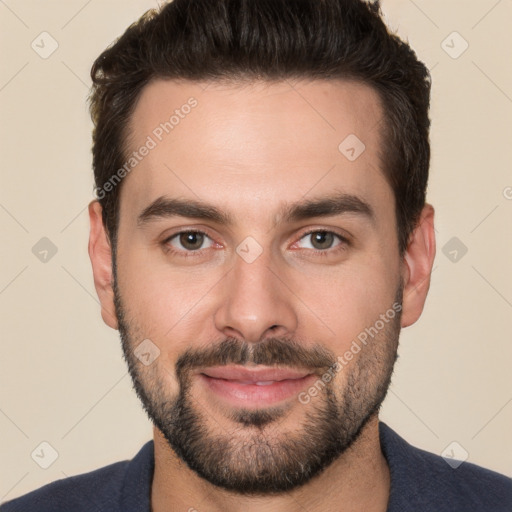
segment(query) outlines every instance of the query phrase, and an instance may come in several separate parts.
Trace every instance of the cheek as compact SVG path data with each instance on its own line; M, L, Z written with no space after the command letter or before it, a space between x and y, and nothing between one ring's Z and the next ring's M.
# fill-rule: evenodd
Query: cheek
M305 280L303 275L297 282L302 281L302 286L299 285L294 289L305 304L310 307L311 311L305 311L302 317L310 338L328 344L330 349L338 355L343 353L357 336L367 328L374 325L377 320L393 306L399 281L398 264L379 259L375 256L344 267L333 268L329 273L323 276L317 275L313 278Z
M215 285L222 277L221 269L213 269L209 272L194 272L189 269L173 269L167 265L163 265L150 258L147 251L132 250L119 257L118 270L119 289L130 321L144 330L147 336L156 340L173 340L173 343L188 340L194 334L189 332L192 325L204 326L205 318L199 319L200 315L205 315L204 308L210 295L215 293Z

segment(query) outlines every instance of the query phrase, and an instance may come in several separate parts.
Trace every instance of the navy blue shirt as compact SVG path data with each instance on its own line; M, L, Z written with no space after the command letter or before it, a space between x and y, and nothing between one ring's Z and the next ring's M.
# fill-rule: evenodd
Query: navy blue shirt
M390 469L391 487L387 512L512 512L512 479L500 474L466 462L454 470L442 457L411 446L388 426L380 421L379 428L381 447ZM151 485L154 469L154 446L151 440L144 445L137 455L130 461L119 462L85 474L59 480L4 504L0 508L0 512L150 512Z

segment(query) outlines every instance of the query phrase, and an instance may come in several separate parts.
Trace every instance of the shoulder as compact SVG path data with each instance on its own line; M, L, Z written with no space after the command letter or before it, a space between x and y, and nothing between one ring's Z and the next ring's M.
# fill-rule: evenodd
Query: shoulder
M81 511L90 510L118 501L120 490L128 461L122 461L96 470L88 473L58 480L4 504L0 508L1 512L26 512L35 511L39 512L67 510Z
M475 511L512 512L512 479L498 473L469 462L463 462L459 467L452 467L443 457L415 448L418 462L418 469L423 471L417 473L417 484L422 486L427 494L434 496L442 501L449 510L455 510L455 506L466 505Z
M391 474L391 491L390 502L397 505L393 510L431 510L457 512L470 510L476 512L512 512L512 479L506 476L471 463L450 464L442 457L413 446L408 443L386 425L381 422L380 429L382 450L388 461Z
M144 466L149 466L143 462L152 454L153 444L149 441L134 459L114 463L90 472L79 475L58 480L10 501L3 503L0 507L0 512L61 512L73 510L73 512L108 511L122 510L123 495L127 487L132 487L133 474L138 474L143 480Z

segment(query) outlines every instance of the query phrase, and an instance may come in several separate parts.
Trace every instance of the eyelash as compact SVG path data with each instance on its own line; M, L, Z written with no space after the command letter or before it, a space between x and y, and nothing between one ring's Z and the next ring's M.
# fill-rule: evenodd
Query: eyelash
M350 245L350 241L345 237L334 231L330 230L315 228L303 233L298 240L301 240L305 237L314 233L325 233L332 234L340 240L340 243L332 248L323 250L315 249L307 249L315 254L315 257L327 257L333 254L337 254L341 251L344 251ZM190 229L192 230L185 230L174 233L165 239L162 244L166 252L177 255L181 257L187 258L200 256L204 249L195 250L191 251L177 250L168 245L170 241L182 234L200 234L211 239L211 237L204 231Z

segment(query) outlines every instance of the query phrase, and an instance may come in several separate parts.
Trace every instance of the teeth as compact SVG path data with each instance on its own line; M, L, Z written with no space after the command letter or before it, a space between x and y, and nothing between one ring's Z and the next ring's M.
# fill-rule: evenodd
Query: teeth
M264 386L273 384L276 381L256 381L258 382L250 381L236 381L240 384L244 384L245 385L249 384L253 385Z

